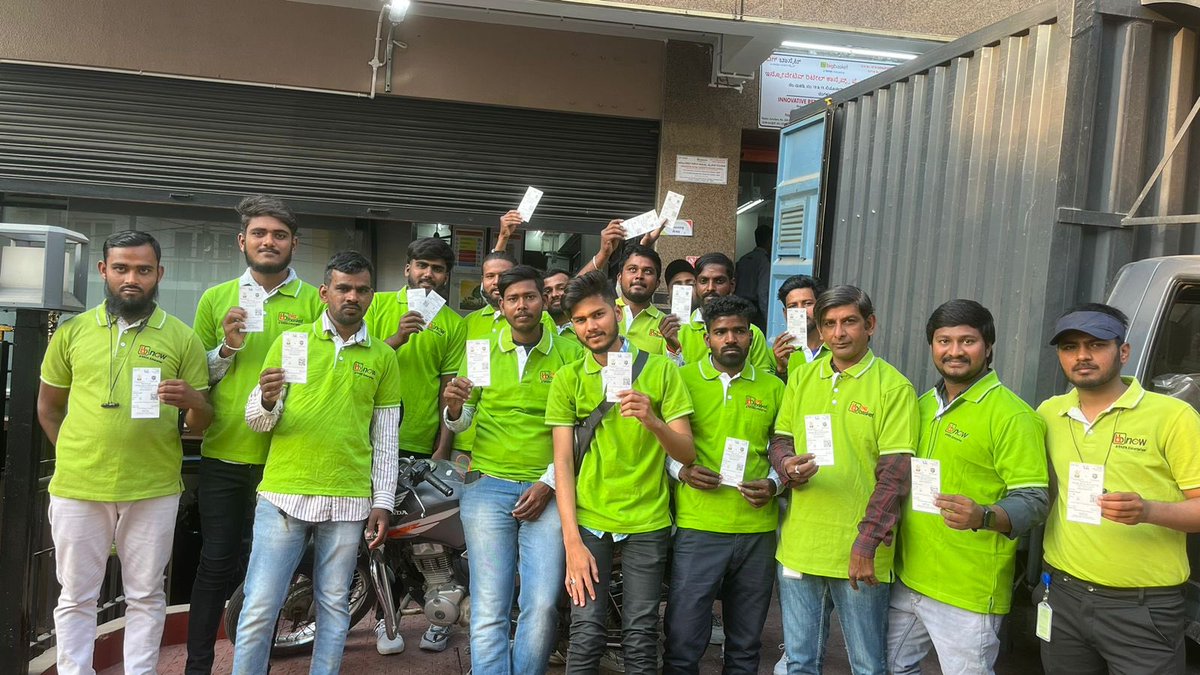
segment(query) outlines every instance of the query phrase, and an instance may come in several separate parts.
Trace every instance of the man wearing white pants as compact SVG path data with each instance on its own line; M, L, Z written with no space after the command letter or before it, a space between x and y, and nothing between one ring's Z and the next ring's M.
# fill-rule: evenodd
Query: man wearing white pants
M124 672L128 675L154 675L165 618L164 570L170 557L181 484L182 447L178 427L179 410L185 410L190 429L201 432L212 421L212 408L207 399L208 377L204 348L189 328L155 304L157 285L163 274L159 244L145 232L119 232L104 242L104 260L97 265L105 284L106 302L62 324L51 339L42 367L38 403L39 422L56 450L55 471L49 486L51 532L55 546L56 572L62 588L54 614L57 644L57 672L61 675L92 675L98 601L107 563L114 546L121 565L125 601Z

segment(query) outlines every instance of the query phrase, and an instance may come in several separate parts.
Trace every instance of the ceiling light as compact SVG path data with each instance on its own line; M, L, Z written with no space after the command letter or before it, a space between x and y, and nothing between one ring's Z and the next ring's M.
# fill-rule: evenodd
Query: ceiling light
M784 41L780 45L785 48L827 52L905 61L917 58L917 54L850 47L788 41Z
M387 5L389 21L394 24L403 22L409 9L411 4L411 0L392 0Z
M736 215L740 215L746 212L756 208L764 202L764 199L755 199L741 205L736 211Z

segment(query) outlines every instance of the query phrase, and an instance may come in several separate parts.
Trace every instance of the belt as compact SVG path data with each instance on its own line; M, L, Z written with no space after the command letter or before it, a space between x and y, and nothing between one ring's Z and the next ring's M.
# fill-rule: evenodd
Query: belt
M1135 599L1139 601L1147 597L1178 595L1183 593L1184 585L1148 587L1111 587L1075 577L1059 569L1046 565L1045 570L1052 576L1052 585L1061 584L1088 593L1108 597L1123 599Z

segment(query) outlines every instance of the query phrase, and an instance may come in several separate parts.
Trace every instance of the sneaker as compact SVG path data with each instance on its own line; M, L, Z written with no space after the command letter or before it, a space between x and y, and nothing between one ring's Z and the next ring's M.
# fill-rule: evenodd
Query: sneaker
M419 648L426 651L439 652L444 651L448 645L448 640L451 629L447 626L437 626L431 624L422 637Z
M716 645L723 645L725 641L725 634L722 621L720 616L714 613L711 620L711 634L709 644Z
M384 620L379 620L375 626L376 642L377 652L382 655L389 655L402 653L405 648L405 642L403 638L398 632L394 638L388 638Z
M773 668L773 675L787 675L788 671L788 662L786 653L783 653ZM781 644L779 649L783 649L784 646Z

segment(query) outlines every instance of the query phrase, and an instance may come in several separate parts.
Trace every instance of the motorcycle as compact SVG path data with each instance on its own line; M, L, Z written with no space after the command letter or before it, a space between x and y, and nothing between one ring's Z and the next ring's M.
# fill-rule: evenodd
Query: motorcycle
M470 607L467 556L459 511L464 476L460 467L450 462L400 458L396 503L384 544L373 550L362 544L351 585L350 598L351 627L359 623L374 607L380 607L388 637L395 637L401 616L423 614L431 624L469 626ZM311 538L281 608L271 654L278 656L310 651L316 634L316 608L313 593L313 549ZM244 583L233 592L225 612L224 625L231 642L236 640L236 630L245 597Z

